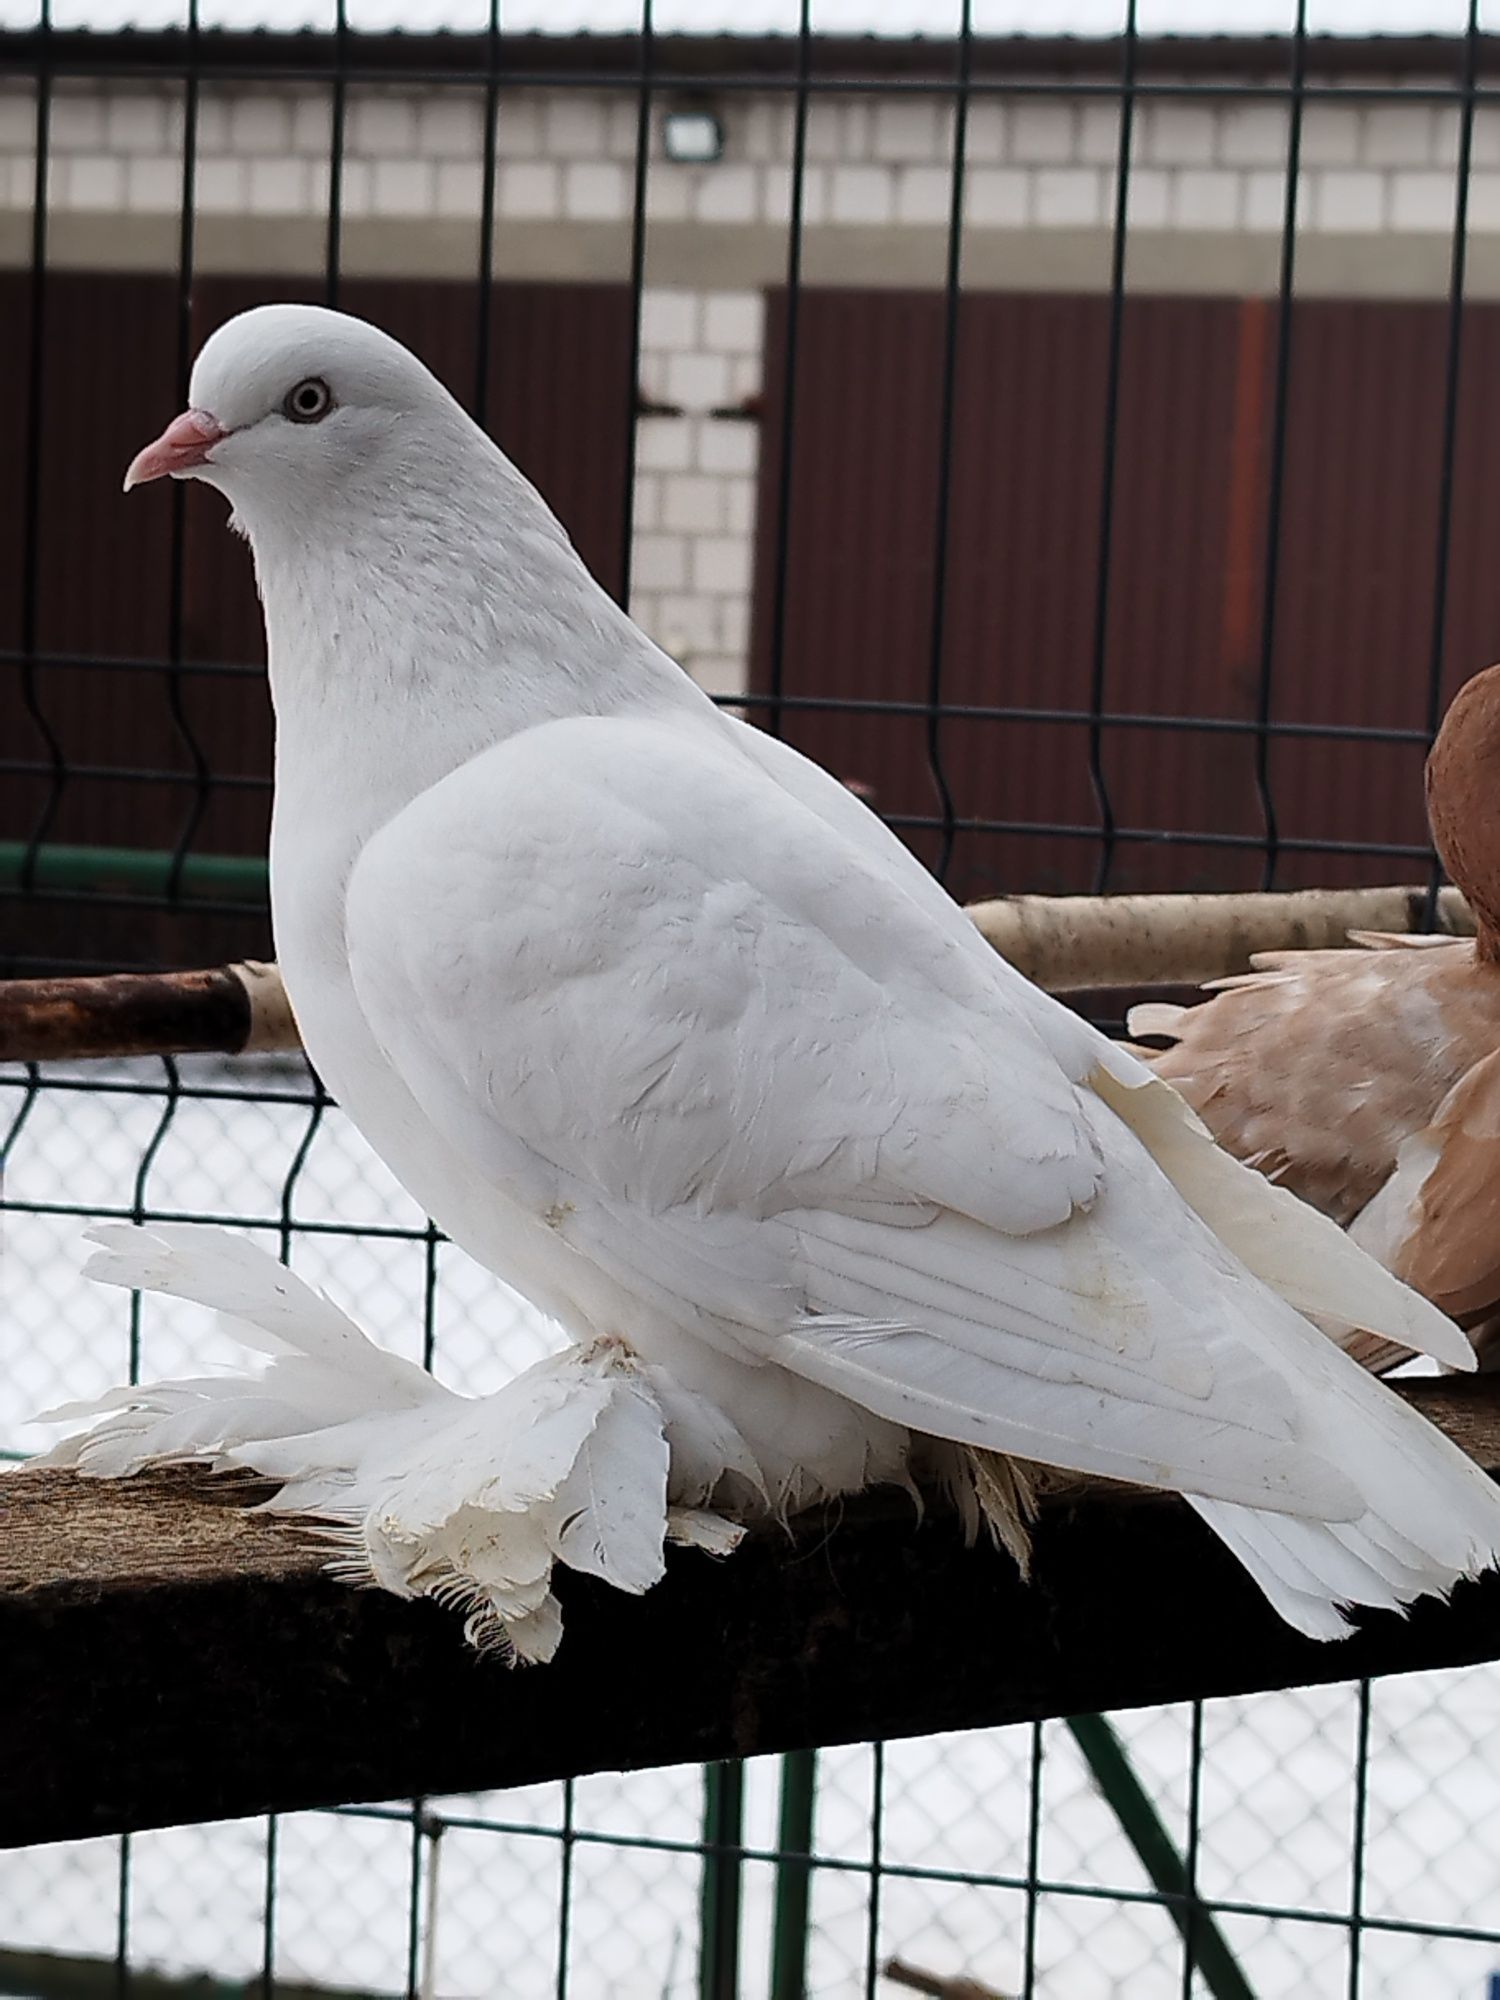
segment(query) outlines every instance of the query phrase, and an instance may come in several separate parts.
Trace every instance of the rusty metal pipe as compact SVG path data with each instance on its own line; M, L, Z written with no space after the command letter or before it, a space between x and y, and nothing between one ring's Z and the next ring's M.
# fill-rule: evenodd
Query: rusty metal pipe
M130 1056L299 1049L300 1041L279 974L273 965L245 962L212 969L73 978L31 979L0 982L0 1061L51 1061Z

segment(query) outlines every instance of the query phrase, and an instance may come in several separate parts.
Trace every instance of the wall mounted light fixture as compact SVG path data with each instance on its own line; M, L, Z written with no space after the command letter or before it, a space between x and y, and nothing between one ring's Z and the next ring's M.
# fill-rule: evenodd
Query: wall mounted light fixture
M724 128L720 117L711 110L695 108L670 111L664 115L662 127L663 146L667 159L680 164L706 164L718 161L722 157L724 146Z

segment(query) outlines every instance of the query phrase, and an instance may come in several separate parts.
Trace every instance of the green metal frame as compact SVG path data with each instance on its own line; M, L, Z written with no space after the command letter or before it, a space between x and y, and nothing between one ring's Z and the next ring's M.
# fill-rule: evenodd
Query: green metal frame
M739 1985L740 1931L744 1828L744 1767L738 1760L710 1764L704 1767L703 1856L700 1901L699 2000L737 2000Z
M108 894L111 890L165 897L212 898L263 905L269 896L268 865L265 858L112 847L0 841L0 889L12 890L26 886L38 892L55 891Z
M804 2000L808 1949L817 1752L809 1750L790 1753L781 1760L781 1787L770 1987L770 2000Z
M1192 1869L1183 1859L1111 1722L1101 1714L1070 1717L1066 1723L1098 1786L1182 1936L1193 1963L1216 2000L1254 2000L1253 1991L1212 1913L1199 1901Z

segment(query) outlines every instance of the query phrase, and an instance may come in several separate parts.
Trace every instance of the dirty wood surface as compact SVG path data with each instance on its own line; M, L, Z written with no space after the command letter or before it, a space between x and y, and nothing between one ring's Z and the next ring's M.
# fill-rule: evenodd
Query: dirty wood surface
M563 1572L565 1639L553 1664L519 1671L465 1648L457 1619L435 1608L337 1584L295 1526L246 1509L267 1488L183 1472L99 1483L54 1470L23 1470L0 1477L0 1658L5 1659L6 1727L0 1734L0 1844L10 1845L279 1809L504 1786L562 1776L992 1724L1500 1658L1500 1577L1461 1586L1450 1605L1423 1602L1408 1619L1374 1615L1350 1641L1320 1646L1282 1627L1236 1564L1181 1502L1114 1491L1080 1491L1045 1507L1030 1586L993 1549L964 1549L952 1519L883 1493L752 1539L726 1562L674 1550L664 1582L640 1600ZM1489 1470L1500 1470L1500 1377L1411 1384L1403 1392Z

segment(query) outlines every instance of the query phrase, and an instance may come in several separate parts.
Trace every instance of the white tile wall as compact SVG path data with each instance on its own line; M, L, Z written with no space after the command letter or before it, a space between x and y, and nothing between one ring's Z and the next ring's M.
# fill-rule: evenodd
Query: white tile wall
M1144 157L1157 164L1172 166L1206 166L1215 161L1219 136L1217 113L1205 106L1158 100L1142 106L1139 113L1141 150Z
M562 180L559 168L550 162L518 160L501 162L497 170L497 196L500 213L512 218L555 218L560 215Z
M1078 120L1076 158L1092 164L1111 166L1117 164L1120 139L1120 114L1117 105L1111 102L1092 102L1081 107Z
M1034 175L1019 167L978 167L965 174L965 223L972 227L1022 227L1030 220Z
M31 151L34 145L36 125L35 93L30 89L13 88L7 91L0 91L0 152L9 155Z
M1281 172L1289 135L1285 106L1226 98L1211 105L1155 98L1137 105L1130 214L1137 229L1276 230L1282 221ZM1346 104L1315 101L1304 107L1299 218L1312 231L1448 230L1458 120L1428 103L1374 103L1362 98ZM1120 121L1115 104L1062 98L1006 100L986 94L970 103L967 143L967 224L977 229L1107 227ZM803 212L809 226L943 228L950 209L951 106L927 99L819 99L810 118ZM401 217L477 214L484 131L484 98L476 89L428 90L393 86L353 91L346 110L346 197L352 213ZM632 100L504 91L499 102L497 204L501 217L522 221L629 222L637 112ZM52 141L60 166L55 197L61 205L172 212L180 191L181 92L172 86L66 85L54 97ZM289 159L323 160L331 132L327 95L309 86L236 88L206 88L199 109L200 200L212 212L292 213L315 205L325 174L297 175ZM652 219L729 226L785 223L790 210L791 107L770 98L726 101L726 157L708 168L667 163L654 140L647 198ZM27 86L0 87L0 185L29 188L26 178L4 171L33 148L34 102ZM1482 106L1474 125L1475 169L1500 170L1500 109ZM1489 190L1470 209L1475 230L1500 231Z
M705 344L713 350L731 354L754 355L759 353L763 334L763 312L759 295L753 292L726 292L708 295L704 304L703 319Z
M725 481L700 473L690 473L673 480L665 489L663 501L663 525L684 535L712 534L722 530L726 522Z
M103 96L70 91L56 93L51 108L51 143L60 154L101 151L106 142L105 110L107 101Z
M309 169L306 161L294 157L253 159L248 165L248 207L253 214L284 215L298 213L309 203ZM406 168L409 162L390 162L389 166Z
M758 219L760 178L755 169L747 164L724 162L712 168L692 169L694 184L691 207L696 219L708 223L747 223Z
M1272 165L1285 160L1288 142L1288 121L1285 109L1279 106L1252 103L1226 106L1219 114L1217 156L1224 164L1235 167Z
M1074 159L1077 147L1077 111L1064 100L1050 100L1043 103L1022 103L1011 109L1008 133L1008 155L1012 160L1025 165L1059 164Z
M408 156L416 152L418 104L411 96L390 91L376 94L351 94L346 110L346 143L351 153L374 160Z
M496 129L496 149L501 158L528 158L541 151L542 107L540 103L505 93L498 106ZM482 139L476 137L474 149L478 155Z
M702 309L699 295L685 291L649 288L643 295L641 310L641 339L646 353L659 354L669 351L688 351L698 346L702 337Z
M883 167L872 165L836 165L831 170L829 217L834 223L849 223L879 227L891 223L894 211L894 175Z
M941 226L947 223L951 214L952 186L950 166L906 166L896 172L895 217L898 223L910 226Z
M1413 166L1429 160L1436 140L1436 119L1431 105L1371 105L1363 112L1360 157L1365 164L1375 166Z
M248 206L248 169L246 163L234 159L209 157L200 159L195 172L195 198L198 207L206 213L228 213L243 212Z
M681 591L687 583L688 562L686 537L680 535L640 534L635 539L632 568L634 588L640 593Z
M431 213L435 204L435 170L430 162L417 158L392 157L374 159L371 196L374 213L396 217L420 217ZM296 205L289 202L278 212L296 213Z
M563 206L566 217L578 220L622 220L629 215L632 194L631 181L624 167L616 162L604 160L578 160L565 166L563 180Z
M1172 220L1172 199L1175 177L1164 169L1138 165L1132 167L1127 186L1127 228L1140 231L1165 229Z
M1351 169L1328 170L1312 177L1307 196L1309 225L1314 228L1331 232L1377 231L1387 226L1389 199L1388 177ZM1270 227L1281 227L1280 207L1284 199L1285 176L1277 176L1276 203Z
M239 97L229 105L229 127L224 149L242 156L279 155L289 150L291 138L291 105L286 97L266 93ZM350 150L357 152L364 150L359 143L361 106L355 104L350 109ZM377 146L368 148L372 153L394 150L409 151L409 146L400 149Z
M326 157L330 149L332 117L330 102L320 93L295 96L291 102L291 149L308 155ZM430 127L423 127L431 151L437 152L442 149L431 143Z
M1242 228L1252 232L1279 232L1284 228L1287 177L1284 169L1265 168L1251 171L1244 176L1244 201L1242 213Z
M423 153L434 158L477 159L481 155L483 143L484 104L477 92L448 92L432 96L418 106L417 147Z
M116 96L108 103L105 120L105 143L110 151L132 153L164 153L168 145L168 102L163 98L142 93L130 97Z
M1477 231L1489 232L1500 229L1500 173L1492 171L1475 171L1471 177L1469 192L1468 215L1470 227Z
M947 148L947 129L951 121L944 108L931 101L898 99L875 105L873 117L873 154L878 161L904 163L929 161Z
M179 205L182 193L183 171L179 160L166 156L152 155L147 157L129 158L126 164L126 204L132 211L169 213Z
M435 210L440 217L478 217L482 211L483 177L481 165L478 161L460 160L440 160L435 167Z
M653 416L641 419L637 429L636 455L638 468L644 471L665 474L685 472L691 467L693 460L693 440L688 426L677 419ZM643 373L647 370L652 357L643 354Z
M643 418L638 428L632 611L648 630L713 693L742 692L746 679L759 431L753 422L707 413L758 388L764 328L762 300L758 293L735 291L696 292L649 287L642 299L642 379L649 390L684 407L682 416Z
M1491 105L1478 107L1473 121L1472 138L1473 161L1476 167L1500 167L1500 108Z
M1390 223L1396 229L1451 232L1454 220L1455 184L1452 174L1434 170L1412 169L1395 172L1390 178Z
M673 353L666 357L663 378L665 399L689 415L704 415L727 404L731 395L731 366L728 356L704 351Z
M594 95L572 97L559 94L551 97L544 107L543 132L545 150L551 155L579 159L595 159L607 153L607 122L605 108Z
M1362 124L1360 111L1355 108L1315 102L1305 106L1301 134L1301 156L1305 165L1354 166L1359 159ZM1283 132L1281 147L1267 163L1286 159L1285 116L1277 113Z
M1238 228L1243 176L1227 168L1183 168L1175 177L1172 219L1178 227L1211 231L1232 230Z
M64 163L66 167L65 185L69 205L76 208L97 208L112 210L123 207L126 182L123 161L108 154L77 153Z
M1034 222L1039 227L1098 227L1105 219L1105 176L1099 169L1070 166L1039 169L1034 180Z
M363 218L374 214L374 165L368 161L346 158L342 165L340 179L340 201L343 214L353 218Z
M1009 140L1010 132L1009 107L999 98L987 96L971 103L968 120L966 147L968 160L974 164L997 164L1009 157Z

